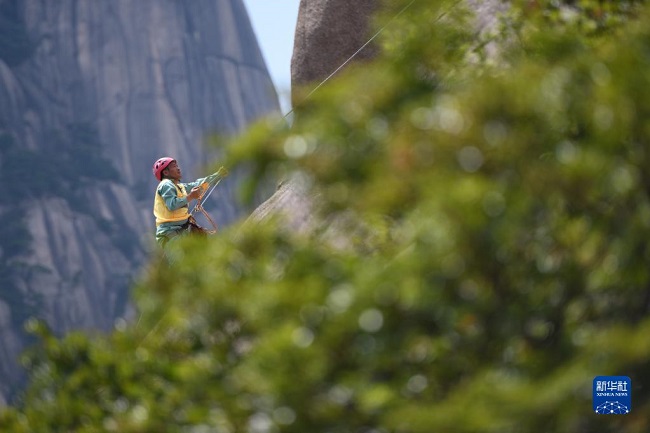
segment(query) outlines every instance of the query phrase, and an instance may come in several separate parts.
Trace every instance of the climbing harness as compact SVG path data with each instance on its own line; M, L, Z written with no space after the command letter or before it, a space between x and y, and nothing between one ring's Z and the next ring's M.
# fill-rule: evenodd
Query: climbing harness
M191 211L189 220L191 225L194 223L193 225L198 227L202 229L208 234L214 234L219 230L216 224L205 209L203 207L202 203L209 197L221 180L220 177L208 191L203 193L197 200L197 202L194 207ZM212 230L202 228L197 224L193 215L196 211L200 211L206 218L209 221L213 228Z

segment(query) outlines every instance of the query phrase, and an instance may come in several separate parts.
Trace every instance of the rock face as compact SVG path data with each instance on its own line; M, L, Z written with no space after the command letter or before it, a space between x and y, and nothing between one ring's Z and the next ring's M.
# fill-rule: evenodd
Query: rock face
M161 1L157 0L0 0L0 163L5 167L0 176L13 190L0 201L0 402L20 387L20 370L16 361L25 344L23 321L32 315L43 319L58 333L73 329L108 329L126 310L129 287L147 258L154 227L151 212L155 182L150 169L158 157L168 155L178 159L187 180L207 174L202 166L220 153L203 145L210 133L235 134L251 121L280 107L242 0ZM233 200L238 174L232 173L205 207L223 225L248 213Z
M368 34L370 18L378 5L378 0L358 0L354 1L338 0L301 0L299 10L294 41L294 48L291 65L292 89L301 86L325 79L362 47L372 36ZM355 61L372 58L376 54L376 50L369 45L353 57Z
M292 89L324 80L354 55L353 61L357 62L371 59L378 54L376 47L371 44L366 45L373 35L369 25L373 14L380 5L380 0L358 0L354 1L338 0L301 0L295 34L293 55L291 65ZM509 9L509 2L501 0L464 0L465 6L475 13L475 26L479 32L489 32L497 29L498 24L497 15ZM496 47L490 46L491 55Z
M377 53L375 47L368 45L360 50L372 36L368 34L370 20L378 5L378 0L301 0L299 8L294 40L294 46L291 64L292 96L294 106L303 97L298 89L309 90L308 86L321 81L328 77L354 55L354 62L372 59ZM258 222L279 216L287 228L293 232L308 233L313 231L325 222L314 218L315 198L311 197L299 178L293 178L284 182L271 197L251 214L249 221Z

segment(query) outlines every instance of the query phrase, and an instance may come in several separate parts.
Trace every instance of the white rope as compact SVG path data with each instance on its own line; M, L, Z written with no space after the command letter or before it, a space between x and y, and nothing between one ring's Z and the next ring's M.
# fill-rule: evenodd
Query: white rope
M197 205L202 202L206 201L222 179L223 178L219 178L214 184L208 192L203 194L202 196L198 198L197 202L192 210L191 209L190 215L194 214L194 213L197 209Z

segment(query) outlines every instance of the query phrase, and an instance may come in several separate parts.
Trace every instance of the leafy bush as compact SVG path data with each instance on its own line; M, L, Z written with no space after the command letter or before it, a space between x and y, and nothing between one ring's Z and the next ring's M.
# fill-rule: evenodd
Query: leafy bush
M482 49L457 2L416 1L383 35L385 57L361 71L350 70L299 108L291 131L272 120L258 125L231 147L231 162L254 164L254 173L300 172L329 220L350 213L374 235L355 240L360 249L331 247L322 237L295 235L280 223L232 227L215 239L182 239L167 252L172 265L157 262L134 292L140 318L133 324L119 323L114 333L103 338L76 333L59 341L34 324L43 341L40 351L25 359L34 380L22 404L0 414L0 426L11 431L61 431L178 432L198 431L369 432L643 432L648 431L649 343L650 251L646 238L650 224L650 188L647 120L650 114L650 14L636 2L581 2L570 11L580 15L555 14L557 2L522 2L504 21L502 63L495 66L474 51ZM633 409L627 416L598 416L591 410L591 382L596 375L627 375L632 378ZM361 232L342 228L339 236L352 238Z

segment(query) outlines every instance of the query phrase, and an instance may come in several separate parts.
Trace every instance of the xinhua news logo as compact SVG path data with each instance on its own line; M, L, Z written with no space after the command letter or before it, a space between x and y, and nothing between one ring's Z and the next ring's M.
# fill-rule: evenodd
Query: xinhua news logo
M596 376L593 381L593 409L595 413L607 415L622 415L630 413L631 409L631 379L626 376Z

